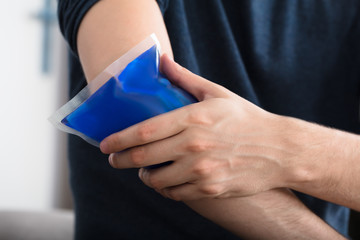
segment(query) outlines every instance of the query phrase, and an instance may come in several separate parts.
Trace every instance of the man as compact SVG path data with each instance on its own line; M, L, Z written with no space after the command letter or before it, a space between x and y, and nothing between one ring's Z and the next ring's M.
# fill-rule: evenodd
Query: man
M193 94L201 102L154 118L110 136L101 143L101 151L110 154L110 164L116 168L140 168L139 175L143 182L166 197L183 201L198 213L243 238L278 239L300 238L343 239L332 227L344 235L347 234L348 209L337 204L360 210L357 175L359 136L304 121L314 122L355 133L359 132L358 114L359 80L359 27L357 11L359 3L355 1L344 3L336 1L319 2L307 1L195 1L103 0L99 1L59 1L60 23L74 53L78 53L86 78L89 82L107 66L133 46L152 33L156 33L166 54L161 58L162 70L171 81ZM113 171L95 160L102 157L97 151L76 139L70 138L70 151L72 178L77 214L77 237L104 236L108 238L139 238L150 237L179 239L200 238L235 238L185 208L181 204L159 198L134 180L134 170ZM224 86L212 83L180 67L171 60L173 56L183 65L195 72ZM141 167L172 160L172 165L153 170L146 170ZM73 84L82 77L75 62L73 66ZM296 197L289 189L297 190Z

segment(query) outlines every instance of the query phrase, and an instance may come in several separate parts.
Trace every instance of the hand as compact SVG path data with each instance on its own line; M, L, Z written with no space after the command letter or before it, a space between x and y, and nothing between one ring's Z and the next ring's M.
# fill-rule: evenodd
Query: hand
M108 137L101 142L101 150L105 153L112 153L109 157L110 164L115 168L140 168L139 175L143 182L167 197L177 200L192 200L204 198L225 198L251 195L274 188L285 187L287 172L287 163L294 155L283 147L282 117L270 113L265 111L226 89L188 71L177 64L165 55L161 60L161 70L172 82L186 90L195 96L199 102L147 120ZM145 169L141 167L162 163L172 160L172 164L156 169Z

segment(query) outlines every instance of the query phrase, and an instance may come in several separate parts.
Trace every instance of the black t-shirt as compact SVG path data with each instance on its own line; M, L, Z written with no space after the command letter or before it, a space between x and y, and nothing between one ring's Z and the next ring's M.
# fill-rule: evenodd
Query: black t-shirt
M299 118L359 134L360 33L359 1L353 0L344 1L332 0L321 1L305 0L241 0L158 0L166 24L176 61L192 71L210 80L218 83L270 112ZM193 212L181 203L165 199L141 183L138 178L136 170L115 170L108 165L107 156L102 155L98 149L89 145L77 137L69 136L69 152L71 172L71 182L74 195L76 215L76 236L80 239L236 239L236 237ZM78 27L84 15L97 0L59 0L59 21L61 29L72 51L70 58L70 84L71 97L87 84L76 55L76 36ZM341 233L346 234L348 221L349 209L298 193L301 200L318 215Z

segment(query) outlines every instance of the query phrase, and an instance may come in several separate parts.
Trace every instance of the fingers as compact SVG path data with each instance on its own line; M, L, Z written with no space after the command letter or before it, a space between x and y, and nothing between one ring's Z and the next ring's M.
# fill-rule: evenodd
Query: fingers
M229 95L228 90L197 75L184 68L178 64L173 61L168 55L164 54L161 59L161 68L162 72L166 75L168 79L176 85L182 88L193 95L200 101L205 100L209 98L221 97L225 97Z
M165 139L161 141L157 141L147 144L138 146L116 153L112 153L109 158L109 161L112 167L120 169L131 168L136 168L145 167L161 163L178 159L182 154L179 147L181 140L177 135L173 137Z
M190 183L189 183L184 184L179 186L171 187L158 191L161 194L165 197L177 201L186 201L197 200L205 198L205 196L198 191L195 190L197 190L195 185Z
M175 161L170 165L163 167L155 169L139 169L139 176L146 185L157 190L162 190L162 189L174 186L182 185L182 184L195 181L196 176L189 171L190 167L186 164L190 162L183 159L179 159Z
M203 164L199 155L195 154L191 157L186 155L175 161L170 165L156 169L145 169L143 168L139 170L139 177L147 186L152 188L164 196L178 201L191 200L206 198L215 198L223 196L226 186L219 181L223 176L213 178L216 172L210 169L201 167ZM210 170L213 174L208 174ZM193 164L197 162L198 164Z
M165 197L170 198L177 201L182 201L186 200L203 198L205 196L200 196L196 186L194 184L190 183L189 179L185 179L186 174L177 174L183 171L178 169L183 167L175 162L170 166L163 167L158 169L150 169L152 170L141 168L139 171L139 178L143 181L145 185L152 188ZM168 177L170 176L175 176L177 177ZM177 166L173 165L177 164Z
M129 148L142 145L164 139L177 134L184 130L185 126L182 124L183 120L186 115L186 109L181 108L171 112L159 115L132 126L122 131L113 134L103 140L100 144L100 148L102 152L108 154L122 151Z
M100 145L100 148L102 152L107 154L121 151L125 149L140 145L159 140L175 135L182 131L187 127L182 124L182 120L186 116L190 106L187 106L152 118L130 127L120 132L113 134L102 141ZM211 98L227 97L231 95L231 92L224 88L205 79L190 72L173 61L165 54L162 58L162 70L170 80L192 94L200 100L205 100Z
M172 187L165 188L160 190L156 189L155 190L165 197L168 198L172 199L176 201L187 201L198 200L206 198L221 198L219 188L215 185L211 186L211 185L201 188L196 184L190 183L186 183L184 184Z

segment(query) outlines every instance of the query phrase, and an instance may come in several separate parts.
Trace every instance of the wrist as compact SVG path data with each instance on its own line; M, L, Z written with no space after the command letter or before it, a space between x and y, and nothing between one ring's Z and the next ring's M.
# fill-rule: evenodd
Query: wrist
M300 191L304 190L309 185L315 186L320 182L321 176L324 172L322 167L323 163L321 161L320 154L324 149L328 149L329 140L330 138L321 126L298 119L289 117L285 117L281 116L280 120L284 130L282 136L281 145L282 143L282 149L290 153L285 160L286 164L285 178L285 187Z
M284 140L284 148L293 153L293 157L287 159L288 169L286 176L286 186L294 190L301 192L323 199L336 202L340 204L343 202L336 197L330 195L335 195L336 189L342 188L343 180L349 170L357 166L356 164L349 164L354 157L353 151L356 147L358 139L355 135L334 129L329 128L295 118L283 117L285 129Z

